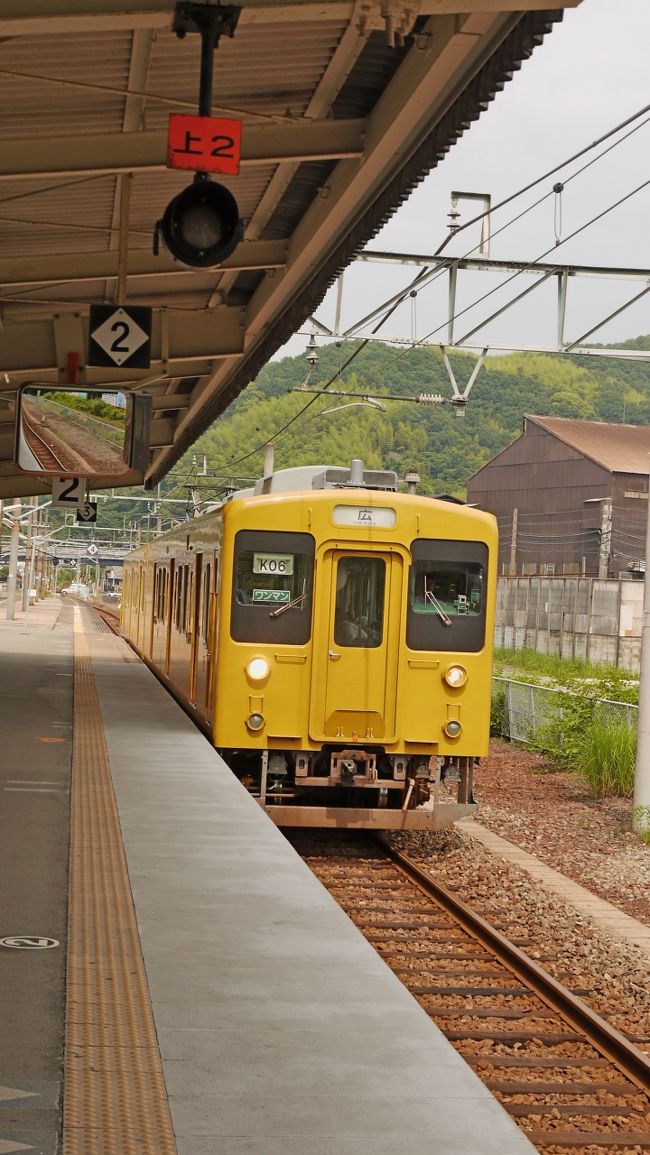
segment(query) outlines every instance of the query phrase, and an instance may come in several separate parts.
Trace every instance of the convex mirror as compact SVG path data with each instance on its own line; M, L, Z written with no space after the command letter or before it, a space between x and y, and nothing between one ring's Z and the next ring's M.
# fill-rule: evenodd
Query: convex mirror
M134 469L144 470L148 464L150 424L152 403L150 396L111 390L75 389L32 382L22 387L18 396L16 459L18 466L23 472L39 475L120 478Z

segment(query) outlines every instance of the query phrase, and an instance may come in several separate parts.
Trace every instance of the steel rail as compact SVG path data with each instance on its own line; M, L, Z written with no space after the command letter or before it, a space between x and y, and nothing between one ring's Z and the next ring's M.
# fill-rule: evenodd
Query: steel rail
M64 475L67 469L42 436L35 428L25 415L23 415L23 425L26 436L25 439L28 447L34 456L39 462L44 470L51 468L60 468ZM45 462L41 461L41 456L46 458ZM39 444L35 447L33 443L36 442ZM48 462L48 458L52 459Z
M102 604L98 604L91 602L88 607L106 626L112 633L119 636L120 626L120 615L116 613L113 609L109 608Z
M650 1059L621 1033L574 995L479 915L432 877L408 855L387 844L382 837L377 837L392 860L397 863L415 885L429 897L433 897L463 928L498 958L513 973L576 1030L586 1037L595 1048L617 1066L619 1070L646 1093L650 1093Z

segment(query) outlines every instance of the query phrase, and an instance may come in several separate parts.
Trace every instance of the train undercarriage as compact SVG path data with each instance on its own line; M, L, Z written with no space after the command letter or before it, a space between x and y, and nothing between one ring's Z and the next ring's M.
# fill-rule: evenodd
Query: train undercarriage
M468 757L448 757L387 754L382 747L340 746L327 745L319 751L221 750L222 755L241 781L278 826L345 827L378 829L441 829L478 810L473 798L474 768L479 759Z

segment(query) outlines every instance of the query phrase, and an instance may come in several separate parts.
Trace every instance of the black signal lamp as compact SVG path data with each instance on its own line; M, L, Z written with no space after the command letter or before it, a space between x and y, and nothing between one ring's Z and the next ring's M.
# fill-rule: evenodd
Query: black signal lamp
M216 182L211 181L207 174L199 172L191 184L170 201L158 226L166 247L174 258L189 267L204 268L215 268L232 253L243 237L243 226L235 199L228 189Z

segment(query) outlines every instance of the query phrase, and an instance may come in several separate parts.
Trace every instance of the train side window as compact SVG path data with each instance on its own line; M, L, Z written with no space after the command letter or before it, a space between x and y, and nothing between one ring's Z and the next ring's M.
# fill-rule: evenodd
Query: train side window
M201 637L207 646L209 631L210 598L211 588L211 564L209 561L204 569L203 578L203 591L202 610Z
M160 621L161 616L161 595L163 587L164 570L157 565L154 565L154 587L153 606L154 622Z
M409 582L406 641L410 649L475 652L483 648L485 637L485 591L487 572L488 551L485 543L418 539L411 544L412 562L409 573Z
M181 621L183 590L183 586L184 566L179 566L176 571L175 578L174 607L174 623L177 630L181 630Z
M168 612L168 596L169 576L169 572L167 568L162 569L162 580L161 599L160 616L162 620L166 620Z
M185 632L187 628L188 596L188 574L189 568L187 565L183 565L180 570L180 590L179 605L178 628L181 632Z
M314 540L311 534L283 532L243 530L236 535L231 610L231 636L237 641L276 642L290 644L304 644L310 638L314 551Z
M383 558L342 557L338 562L336 584L337 588L334 627L334 641L337 645L358 648L375 648L381 645L383 638L384 600L386 564Z

